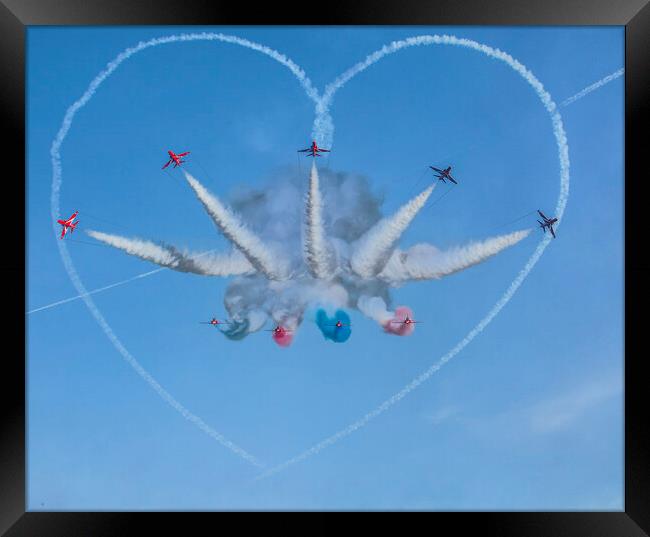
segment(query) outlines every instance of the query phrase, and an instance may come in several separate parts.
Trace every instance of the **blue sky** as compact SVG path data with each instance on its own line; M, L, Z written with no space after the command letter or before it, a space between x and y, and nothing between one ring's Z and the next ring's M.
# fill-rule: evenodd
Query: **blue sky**
M28 433L28 508L32 510L130 509L277 509L618 510L623 509L623 81L621 77L562 110L571 159L571 193L559 234L507 307L480 336L422 386L364 428L310 458L264 480L252 481L260 471L223 447L164 403L118 354L80 299L27 315ZM529 238L482 264L441 280L407 285L394 292L395 304L410 306L421 323L411 338L386 337L375 323L352 310L353 334L344 345L325 340L313 323L304 322L291 348L278 348L264 332L233 343L197 321L224 314L222 299L228 281L168 271L93 296L95 302L129 352L181 403L221 433L271 467L285 461L364 415L444 355L487 313L531 254L543 234L537 229ZM80 227L165 241L198 249L227 247L181 178L161 172L167 149L192 150L192 171L211 190L226 200L243 185L264 185L298 169L307 176L306 158L299 166L295 151L309 144L314 107L290 72L262 54L229 44L198 42L159 46L131 57L104 83L90 103L80 111L62 149L61 217L80 209ZM420 213L401 241L404 247L424 240L442 248L534 225L534 217L507 224L538 207L552 213L558 195L559 167L550 121L533 90L506 66L472 51L450 47L417 47L389 56L348 83L336 96L332 109L335 131L332 157L319 163L338 171L363 174L383 197L386 215L426 186L426 165L452 164L460 184L447 197ZM60 259L50 215L51 175L49 148L66 111L110 59L139 41L203 27L48 28L28 29L27 311L77 294ZM319 90L353 64L390 41L420 34L449 33L505 50L532 70L558 103L625 65L623 27L555 28L401 27L289 28L204 28L245 37L281 51L302 67ZM157 268L111 248L70 241L67 245L84 284L90 290ZM440 185L431 197L434 202L448 187Z

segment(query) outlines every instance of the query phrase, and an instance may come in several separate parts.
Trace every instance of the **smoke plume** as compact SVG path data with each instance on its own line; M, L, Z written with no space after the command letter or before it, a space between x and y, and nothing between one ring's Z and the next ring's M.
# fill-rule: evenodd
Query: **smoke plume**
M401 336L408 336L412 334L415 328L415 324L409 324L405 323L406 318L413 319L413 312L408 306L401 306L396 308L395 313L393 318L383 324L385 333Z
M347 341L351 334L351 323L349 315L343 310L339 309L335 312L333 317L328 316L327 312L321 308L316 313L316 323L326 340L327 339L339 343ZM337 322L341 324L341 326L337 326Z

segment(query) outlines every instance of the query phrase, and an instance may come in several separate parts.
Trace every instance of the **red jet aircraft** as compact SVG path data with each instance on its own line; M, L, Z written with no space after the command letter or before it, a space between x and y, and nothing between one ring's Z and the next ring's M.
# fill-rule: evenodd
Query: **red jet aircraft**
M391 321L391 323L398 324L402 324L409 325L415 323L419 323L422 321L418 321L410 319L411 318L407 315L405 319L403 321L395 320Z
M168 151L169 157L169 161L161 168L164 169L168 166L173 162L175 167L179 166L181 163L186 162L181 158L191 153L189 151L177 155L173 151L169 150Z
M437 173L436 177L444 182L446 178L455 184L458 184L455 179L451 176L450 172L452 168L449 166L445 169L444 170L437 168L433 166L428 166Z
M322 156L318 153L323 152L330 152L330 150L326 149L319 148L317 145L316 141L313 141L311 147L302 150L298 150L298 152L308 152L309 154L305 156L319 157Z
M279 325L275 325L277 326L273 329L267 329L264 331L270 331L279 336L283 335L288 332L292 332L293 330L285 328Z
M72 222L78 216L78 211L76 211L66 220L62 220L60 219L56 222L63 226L61 234L59 239L63 239L66 234L69 228L71 233L74 230L79 222L80 221Z
M217 319L213 317L210 321L206 322L203 321L199 323L202 324L209 324L215 326L215 327L220 324L232 324L231 322L227 321L220 321Z

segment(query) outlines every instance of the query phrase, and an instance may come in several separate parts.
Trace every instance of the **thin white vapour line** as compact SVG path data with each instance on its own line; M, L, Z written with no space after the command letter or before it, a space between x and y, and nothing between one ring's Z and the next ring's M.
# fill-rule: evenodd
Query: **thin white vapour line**
M143 273L127 279L99 288L90 291L85 295L79 295L65 299L40 307L31 310L26 312L26 315L52 308L75 300L113 288L136 280L142 278L146 277L164 270L168 270L167 266L147 272Z
M482 52L490 57L503 61L524 78L534 89L550 116L557 145L560 168L560 189L555 214L560 224L568 200L569 190L569 162L567 138L564 130L561 116L554 101L538 79L522 64L506 53L475 41L448 36L432 36L418 36L386 45L342 74L331 84L327 86L318 109L320 113L329 117L329 105L335 92L354 76L376 62L384 56L410 46L438 44L461 46ZM361 418L294 457L260 474L255 480L268 477L279 472L296 463L304 460L366 425L371 420L387 410L429 378L456 355L489 325L492 320L510 300L535 265L552 239L547 235L540 242L522 270L494 306L463 339L437 362L392 396ZM314 130L324 122L316 118L314 122Z
M49 304L26 312L27 315L54 307L82 298L86 296L94 294L143 278L165 270L169 270L168 266L139 274L130 278L89 291L86 295L78 295ZM216 248L197 255L197 258L216 251Z
M571 104L592 92L621 76L624 74L624 68L622 68L603 78L591 85L585 88L576 94L568 98L560 104L563 108Z
M182 34L153 39L125 50L109 63L106 68L93 79L82 96L67 109L61 126L51 146L51 156L53 172L51 203L51 212L55 237L58 232L56 221L60 212L60 189L62 182L62 170L60 150L77 112L90 101L98 88L119 66L123 62L134 54L151 47L168 43L201 40L216 40L240 45L265 54L284 65L296 76L309 97L319 103L318 94L305 74L294 62L278 52L259 44L234 36L204 32L200 34ZM227 439L185 408L160 386L126 349L114 333L96 306L79 278L64 241L57 241L59 252L69 277L89 309L104 332L129 365L172 407L218 442L257 467L263 466L257 459Z

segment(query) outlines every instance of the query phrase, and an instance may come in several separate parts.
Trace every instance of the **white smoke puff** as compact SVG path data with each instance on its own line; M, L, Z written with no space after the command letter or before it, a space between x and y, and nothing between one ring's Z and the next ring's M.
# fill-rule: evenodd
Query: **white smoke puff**
M311 305L327 305L338 308L347 307L349 304L349 295L347 290L343 285L339 283L308 278L303 278L298 280L294 280L289 283L283 282L270 282L269 287L273 294L275 304L283 304L283 309L295 311L297 316Z
M296 308L285 308L280 305L273 308L271 316L275 324L289 330L296 331L302 322L303 318L304 310L296 312Z
M465 246L452 248L446 251L441 251L429 244L418 244L405 251L396 250L383 270L377 277L383 280L393 282L434 279L438 279L477 264L495 255L504 249L513 245L529 235L532 230L528 229L501 236L495 237L479 242L473 242Z
M427 201L436 185L432 185L401 207L393 216L383 219L367 232L358 242L350 260L352 269L361 277L369 278L374 276L381 271L388 260L392 248Z
M383 324L389 321L393 318L394 314L387 310L386 302L381 297L363 295L357 300L357 307L363 314L381 324Z
M230 282L226 290L224 298L224 304L231 318L242 319L246 318L251 311L259 310L268 311L270 303L272 299L268 283L264 278L257 276L250 276L248 277L238 278Z
M347 244L351 243L358 239L382 218L381 206L383 202L383 195L376 193L371 189L370 182L365 176L340 172L335 172L328 169L319 171L322 177L321 188L323 196L325 209L325 219L328 229L330 241L340 239Z
M264 325L268 317L266 313L260 310L254 310L249 312L247 318L249 322L249 331L254 332L260 330Z
M276 322L286 324L286 319L291 318L296 327L302 320L304 311L307 307L308 299L301 287L300 283L294 282L288 285L276 285L282 282L270 282L269 291L273 297L270 303L270 314Z
M325 307L338 308L343 308L349 306L349 294L345 288L340 284L336 283L322 282L319 281L316 285L312 284L304 287L306 302Z
M295 170L285 168L270 178L268 183L262 187L253 187L243 184L236 184L230 197L230 205L256 234L266 242L270 240L279 240L283 243L289 243L299 249L299 228L301 221L301 210L304 206L302 198L304 187L304 177L299 177Z
M304 179L290 174L293 170L287 174L283 173L280 177L274 177L271 183L262 189L248 187L244 185L236 185L231 200L230 205L247 225L264 243L275 256L281 256L289 278L305 269L302 256L296 254L300 252L301 244L300 230L302 223L301 217L303 204L300 183Z
M340 284L308 278L302 278L288 282L269 282L269 289L273 296L272 311L278 312L283 311L282 315L294 317L302 320L303 312L312 304L330 304L340 308L348 305L348 294L345 288Z

